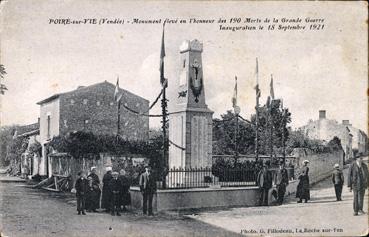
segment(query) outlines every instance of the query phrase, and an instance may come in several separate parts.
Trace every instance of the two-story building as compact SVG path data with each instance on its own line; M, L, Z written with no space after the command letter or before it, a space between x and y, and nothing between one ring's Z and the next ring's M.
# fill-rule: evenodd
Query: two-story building
M118 105L114 98L115 85L106 81L85 87L81 86L75 90L68 92L55 94L37 103L40 107L40 142L42 146L42 155L40 169L40 175L52 175L47 171L50 170L48 159L48 152L47 145L54 136L64 135L68 132L75 131L82 131L91 132L95 134L105 134L116 135L118 130ZM130 112L121 105L120 114L120 125L119 134L123 139L132 140L147 140L149 135L149 117L143 116ZM122 94L121 104L141 113L147 112L149 108L149 101L124 89L119 89Z
M335 136L341 140L341 144L343 149L345 153L345 159L351 158L355 155L360 155L367 154L368 148L368 138L366 134L361 130L352 126L349 122L349 120L343 120L341 124L335 120L331 119L327 119L325 110L319 110L319 119L314 121L310 120L307 125L303 126L301 129L304 131L305 135L312 139L316 139L321 140L325 142L329 142ZM354 150L356 154L354 154Z

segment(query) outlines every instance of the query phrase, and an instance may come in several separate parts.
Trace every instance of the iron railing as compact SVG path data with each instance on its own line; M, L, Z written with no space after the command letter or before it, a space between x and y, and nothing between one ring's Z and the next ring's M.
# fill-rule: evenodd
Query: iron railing
M197 188L220 187L236 187L257 186L256 181L259 170L255 169L243 168L230 168L226 169L204 168L173 168L168 171L166 178L166 189L184 189ZM288 172L290 181L294 179L294 172L293 168L286 168ZM273 168L275 169L270 169L274 175L277 169Z
M226 187L249 186L256 186L256 181L257 171L249 169L236 168L232 169L224 169L202 168L173 168L169 170L166 178L167 182L167 188L172 189L202 188L214 186Z

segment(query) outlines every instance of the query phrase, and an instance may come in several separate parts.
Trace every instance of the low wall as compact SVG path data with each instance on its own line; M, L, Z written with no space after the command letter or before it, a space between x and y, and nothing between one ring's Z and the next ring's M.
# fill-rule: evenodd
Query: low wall
M158 190L153 201L153 207L154 211L159 211L176 210L217 207L253 206L258 205L259 192L257 187L229 187L225 188L204 188L188 189ZM135 208L142 209L142 195L138 187L131 187L130 191L131 195L132 206Z
M334 164L338 163L342 170L343 166L343 150L338 150L331 153L322 153L314 154L307 150L303 150L304 152L299 151L296 155L297 166L296 169L296 180L298 177L300 169L304 160L309 160L309 175L310 183L313 184L322 180L331 175L331 174L334 169Z

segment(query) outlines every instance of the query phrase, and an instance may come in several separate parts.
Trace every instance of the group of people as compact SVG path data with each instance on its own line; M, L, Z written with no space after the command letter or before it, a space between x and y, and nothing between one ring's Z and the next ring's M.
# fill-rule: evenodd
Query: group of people
M268 202L269 190L273 187L273 183L275 184L277 191L276 197L278 206L283 204L284 197L289 181L288 171L285 167L285 163L282 161L279 162L279 167L277 171L273 174L270 169L270 161L268 160L264 162L262 169L259 172L257 178L257 182L260 192L259 205L264 206L268 206Z
M257 182L260 192L259 204L263 206L268 206L268 193L275 183L277 194L276 196L277 204L282 205L284 197L289 181L288 173L282 160L279 165L279 169L273 174L270 169L270 161L265 161L262 168L258 174L257 178ZM361 214L365 214L363 207L365 192L368 186L369 180L369 174L367 165L363 162L361 157L358 157L350 164L347 176L347 185L351 193L352 191L354 197L353 202L354 216ZM298 183L296 191L296 196L298 204L303 202L307 203L310 199L310 188L308 160L304 160L298 178ZM339 164L335 164L331 179L333 184L337 202L338 201L342 201L342 191L345 179L343 172L340 168Z
M116 172L112 172L112 167L107 167L107 171L103 178L102 193L100 187L101 185L99 177L96 173L96 167L92 167L89 175L87 177L85 171L80 171L78 174L78 178L76 181L75 186L77 201L77 207L78 215L86 215L86 211L95 212L100 208L100 198L102 195L101 202L101 207L107 212L109 212L113 215L120 215L120 211L126 211L126 206L130 204L130 196L129 191L131 180L127 177L124 169L120 170L120 173Z
M131 198L129 190L131 185L131 178L127 177L125 169L121 169L119 173L112 171L112 167L107 167L102 180L102 193L100 187L100 180L96 172L96 167L92 167L89 175L87 177L85 171L80 171L78 174L78 178L76 181L75 186L77 201L77 209L78 215L86 215L86 211L95 212L100 208L100 196L101 198L101 208L112 215L121 216L120 211L127 211L126 206L131 205ZM139 180L140 190L142 194L143 202L143 213L152 216L153 214L153 208L152 204L154 195L157 189L155 176L153 175L150 166L145 166L145 172L140 175Z

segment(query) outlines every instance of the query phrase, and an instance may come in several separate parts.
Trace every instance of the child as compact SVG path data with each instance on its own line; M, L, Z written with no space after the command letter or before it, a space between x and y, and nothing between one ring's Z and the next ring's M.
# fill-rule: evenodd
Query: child
M81 170L78 174L79 178L77 180L75 184L76 193L77 203L77 207L78 215L86 215L85 211L86 207L85 201L86 203L86 197L88 190L88 181L86 178L86 174L82 171Z

